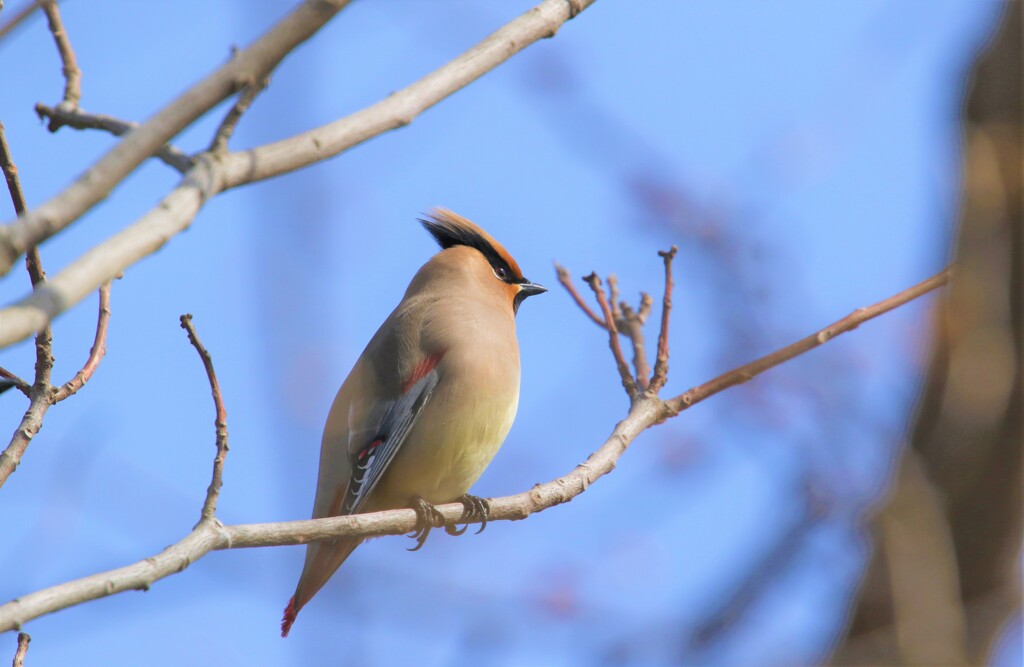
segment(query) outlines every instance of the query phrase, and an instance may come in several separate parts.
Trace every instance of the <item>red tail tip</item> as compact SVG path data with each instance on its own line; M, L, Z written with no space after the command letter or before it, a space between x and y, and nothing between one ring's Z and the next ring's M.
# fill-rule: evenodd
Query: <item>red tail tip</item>
M282 638L286 638L288 636L290 629L296 618L298 611L295 607L295 599L294 595L289 601L284 611L281 624L281 634Z

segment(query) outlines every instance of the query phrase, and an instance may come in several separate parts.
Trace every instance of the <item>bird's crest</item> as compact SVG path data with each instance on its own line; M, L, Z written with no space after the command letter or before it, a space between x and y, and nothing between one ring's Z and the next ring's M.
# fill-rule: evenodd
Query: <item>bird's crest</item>
M481 252L493 268L503 267L507 270L508 282L516 283L527 282L518 265L505 248L486 232L471 221L447 209L435 208L427 219L419 219L424 227L434 238L443 250L460 245L471 247Z

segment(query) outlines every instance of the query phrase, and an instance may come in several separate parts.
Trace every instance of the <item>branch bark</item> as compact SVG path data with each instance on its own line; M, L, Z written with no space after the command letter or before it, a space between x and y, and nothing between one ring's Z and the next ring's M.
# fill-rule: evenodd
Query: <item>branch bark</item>
M387 131L409 124L418 114L493 69L535 41L553 36L562 25L595 0L545 0L455 59L402 90L369 107L320 128L252 150L214 156L207 154L199 157L181 183L141 219L82 255L38 290L0 311L0 348L23 339L36 332L61 313L187 228L208 198L233 187L276 176L331 157ZM155 151L174 134L156 131L170 123L164 119L156 130L153 124L168 114L178 119L180 112L171 113L172 105L134 131L63 193L14 222L0 228L0 273L5 272L18 252L64 227L110 190L126 173L124 164L136 165ZM178 103L196 107L187 93ZM268 37L270 33L237 57L234 63ZM151 138L141 145L135 135L142 133ZM111 174L122 174L116 181Z

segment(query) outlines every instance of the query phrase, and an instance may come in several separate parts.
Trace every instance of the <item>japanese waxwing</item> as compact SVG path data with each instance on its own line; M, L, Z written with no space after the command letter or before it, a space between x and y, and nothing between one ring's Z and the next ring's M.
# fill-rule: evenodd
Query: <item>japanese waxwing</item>
M437 209L422 224L442 248L415 274L402 300L371 339L338 392L329 413L322 441L317 489L312 516L316 518L409 507L416 509L419 517L418 549L436 518L433 505L459 500L466 506L466 516L486 521L487 501L466 494L495 455L509 431L517 410L520 382L519 354L514 318L523 299L547 290L527 280L510 254L479 226L449 210ZM282 617L282 635L286 637L297 614L363 540L342 538L308 545L302 575ZM447 527L450 534L464 532Z

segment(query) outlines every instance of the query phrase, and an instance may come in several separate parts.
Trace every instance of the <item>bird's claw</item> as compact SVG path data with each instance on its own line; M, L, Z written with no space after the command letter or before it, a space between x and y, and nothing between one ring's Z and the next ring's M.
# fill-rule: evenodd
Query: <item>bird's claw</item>
M417 542L416 546L408 549L410 551L417 551L422 548L433 527L440 527L445 525L445 518L435 506L429 503L419 496L413 498L410 507L416 512L417 518L417 524L415 530L408 534Z
M462 521L467 522L460 529L454 525L445 526L445 530L449 535L458 536L464 534L469 528L469 522L480 520L481 524L475 534L481 533L485 528L487 524L490 510L489 502L486 498L465 494L457 499L464 507L464 512L462 517Z

